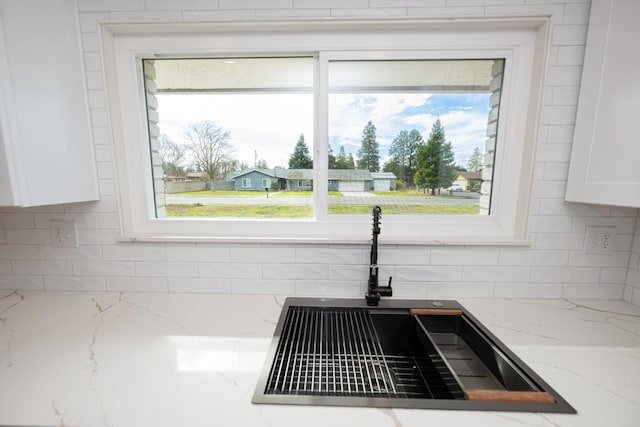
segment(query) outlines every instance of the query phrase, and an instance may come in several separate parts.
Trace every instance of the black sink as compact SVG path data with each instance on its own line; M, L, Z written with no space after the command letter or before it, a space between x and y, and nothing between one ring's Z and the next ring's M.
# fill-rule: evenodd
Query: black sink
M255 403L420 408L431 409L492 410L575 413L573 408L460 305L454 301L385 300L375 307L367 306L364 301L348 299L339 300L287 298L264 367L253 397Z

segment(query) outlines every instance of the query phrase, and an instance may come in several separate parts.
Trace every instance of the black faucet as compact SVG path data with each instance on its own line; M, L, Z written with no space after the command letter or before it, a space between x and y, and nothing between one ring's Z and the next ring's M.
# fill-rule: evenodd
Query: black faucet
M389 277L389 281L387 286L378 286L377 241L380 232L380 223L381 209L379 206L375 206L372 211L373 219L372 240L368 285L368 289L365 295L367 305L374 306L378 305L381 296L392 296L392 289L391 285L392 277Z

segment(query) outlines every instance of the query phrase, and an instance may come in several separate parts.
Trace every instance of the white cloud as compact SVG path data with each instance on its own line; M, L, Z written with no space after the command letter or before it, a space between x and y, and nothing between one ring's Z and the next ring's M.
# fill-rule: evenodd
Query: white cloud
M329 133L336 150L343 144L348 152L348 146L352 147L351 152L355 154L360 145L363 130L370 119L376 128L377 140L381 148L381 157L386 158L386 151L393 140L403 128L400 124L400 120L407 109L424 106L431 95L427 94L400 94L386 93L384 94L334 94L330 96L329 110L330 114Z
M262 94L200 95L158 95L158 109L160 120L160 130L176 141L184 141L183 128L187 124L204 120L211 120L231 133L231 141L236 148L234 157L250 165L254 165L254 152L257 152L258 160L266 160L269 166L287 165L290 156L301 133L305 135L305 140L311 151L313 139L313 108L311 95L299 94L292 95Z
M435 116L428 113L412 115L404 118L405 123L416 127L422 134L426 142L428 138L435 121L439 118L444 129L446 139L452 143L456 159L456 163L465 166L476 146L482 150L486 140L487 113L470 109L464 109L460 110L453 110L439 116Z
M175 141L184 141L183 129L186 124L210 119L230 132L232 141L236 148L235 158L253 166L255 150L259 160L265 159L270 167L281 165L286 166L300 134L304 134L309 150L313 148L313 103L311 94L288 94L179 95L160 94L158 98L161 131ZM338 153L341 145L345 145L345 150L355 155L360 146L363 129L370 119L376 127L377 138L380 145L381 163L388 159L388 147L401 130L417 129L427 140L434 121L439 117L445 129L447 139L453 143L457 163L465 165L475 146L483 147L486 139L487 112L480 108L453 101L446 107L436 107L443 113L438 116L432 113L433 109L427 102L434 95L426 94L331 94L329 107L330 115L329 131L334 154Z

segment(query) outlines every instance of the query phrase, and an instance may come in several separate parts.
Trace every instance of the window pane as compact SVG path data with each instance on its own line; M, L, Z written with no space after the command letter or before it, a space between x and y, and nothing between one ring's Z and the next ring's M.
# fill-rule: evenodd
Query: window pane
M145 77L157 217L267 218L299 218L312 216L311 185L300 192L299 179L312 177L311 145L313 140L313 58L275 58L157 59L144 61Z
M504 60L414 60L408 61L338 61L329 63L329 132L330 156L328 176L329 180L329 214L367 214L373 205L383 206L385 214L422 215L429 214L488 215L490 211L492 181L500 94Z

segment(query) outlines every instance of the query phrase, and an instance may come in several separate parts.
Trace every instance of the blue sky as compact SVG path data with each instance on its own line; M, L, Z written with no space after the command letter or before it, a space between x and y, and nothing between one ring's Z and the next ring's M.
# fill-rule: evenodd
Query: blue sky
M388 159L388 148L400 131L416 129L427 140L434 122L439 118L445 130L445 136L453 145L457 163L465 166L475 146L483 148L486 138L486 128L488 113L488 94L390 94L362 94L356 95L348 94L332 95L330 99L330 141L335 153L339 151L341 145L345 145L345 151L355 153L360 147L362 132L369 119L375 124L377 140L380 146L381 164Z
M236 148L234 157L252 166L256 151L258 159L266 160L269 167L286 165L300 134L304 134L307 144L311 148L313 136L313 108L311 94L247 94L209 95L205 94L173 95L158 95L158 110L160 118L160 130L176 142L184 141L182 128L189 123L204 120L212 120L231 133L231 141ZM458 164L465 165L475 146L483 148L485 142L489 94L411 94L386 93L382 94L331 94L329 102L330 115L329 122L330 143L336 155L341 145L356 157L364 127L370 119L376 127L382 165L388 158L389 146L399 131L417 129L427 139L433 124L438 117L445 129L446 139L452 142Z

